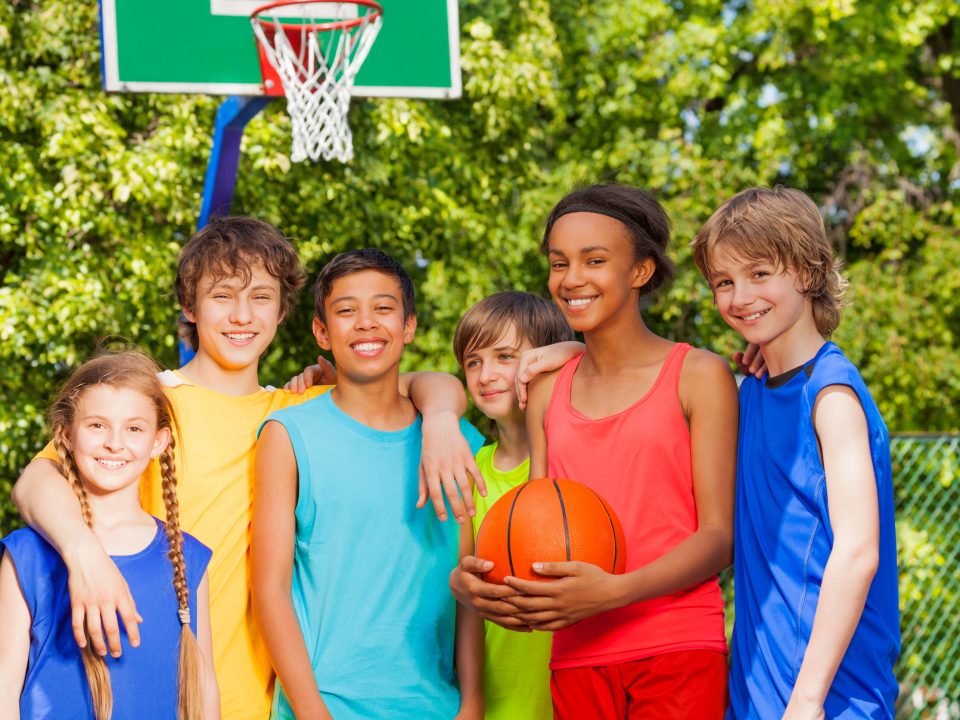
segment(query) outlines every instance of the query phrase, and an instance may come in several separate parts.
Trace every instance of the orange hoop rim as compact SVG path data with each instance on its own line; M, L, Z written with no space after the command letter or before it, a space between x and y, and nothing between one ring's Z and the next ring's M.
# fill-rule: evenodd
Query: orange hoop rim
M370 8L373 12L360 17L322 23L277 23L285 31L306 30L316 32L324 32L336 30L346 30L375 21L383 12L382 6L374 0L276 0L257 8L250 14L251 20L262 22L266 21L260 15L279 7L299 5L312 5L327 4L332 5L349 4Z

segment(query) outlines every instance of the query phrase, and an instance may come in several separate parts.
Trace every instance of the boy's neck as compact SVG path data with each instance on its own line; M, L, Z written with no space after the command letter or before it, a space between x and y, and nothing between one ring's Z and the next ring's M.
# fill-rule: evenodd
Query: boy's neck
M258 392L260 388L258 373L258 362L236 369L228 369L218 364L201 349L190 362L180 368L180 372L189 380L195 384L226 395L235 396L249 395Z
M404 429L416 419L417 410L409 399L399 393L399 369L395 368L386 375L369 381L357 381L341 371L337 384L331 392L331 397L339 409L359 422L375 430L391 432Z
M493 465L497 470L506 471L512 470L529 458L529 444L525 421L522 416L517 419L495 421L497 430L497 446L493 459Z
M811 316L808 322L797 325L788 332L781 335L771 342L760 347L767 369L768 377L775 377L805 364L815 357L826 341L819 333Z

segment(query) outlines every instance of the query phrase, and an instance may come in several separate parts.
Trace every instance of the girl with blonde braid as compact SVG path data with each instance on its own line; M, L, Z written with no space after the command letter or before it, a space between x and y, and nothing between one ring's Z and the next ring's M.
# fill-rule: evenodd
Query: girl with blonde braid
M131 647L125 635L120 657L100 657L88 642L82 650L74 643L67 568L57 552L34 529L19 529L0 541L0 711L2 718L51 718L219 720L219 695L213 670L206 569L211 551L180 529L176 485L172 411L157 376L158 366L143 353L127 351L98 356L81 366L62 387L49 412L49 427L64 473L80 501L85 520L124 575L142 619L139 647ZM152 458L159 458L163 476L164 522L148 514L139 506L138 481Z

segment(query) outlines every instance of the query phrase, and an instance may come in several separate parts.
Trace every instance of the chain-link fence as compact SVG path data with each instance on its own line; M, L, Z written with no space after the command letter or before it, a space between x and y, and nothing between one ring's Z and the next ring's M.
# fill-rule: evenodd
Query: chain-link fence
M893 462L899 558L902 648L897 674L901 690L896 720L952 720L960 718L960 435L899 435L892 438L891 447Z

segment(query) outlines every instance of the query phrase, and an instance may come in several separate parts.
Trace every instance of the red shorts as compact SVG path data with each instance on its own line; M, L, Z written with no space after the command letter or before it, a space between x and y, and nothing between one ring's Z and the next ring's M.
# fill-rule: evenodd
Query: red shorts
M641 660L605 666L554 670L550 678L555 720L632 720L643 718L678 720L722 720L727 704L727 656L721 652L705 650L669 652Z

